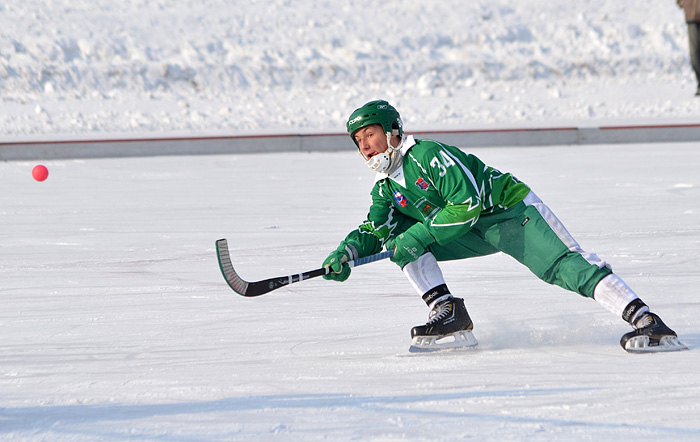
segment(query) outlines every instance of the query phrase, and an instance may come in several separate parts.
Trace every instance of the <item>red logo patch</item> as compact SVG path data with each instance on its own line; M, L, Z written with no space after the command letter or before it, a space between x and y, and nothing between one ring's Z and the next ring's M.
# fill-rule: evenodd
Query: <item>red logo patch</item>
M427 190L429 186L429 184L421 177L419 177L416 182L415 184L421 189L423 190Z

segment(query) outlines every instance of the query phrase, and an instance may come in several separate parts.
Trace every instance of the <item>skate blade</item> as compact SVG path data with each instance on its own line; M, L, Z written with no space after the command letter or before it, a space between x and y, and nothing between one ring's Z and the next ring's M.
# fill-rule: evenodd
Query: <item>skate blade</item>
M431 352L449 350L461 350L472 349L478 345L477 341L470 330L463 330L448 335L440 336L418 336L414 337L408 352L414 353Z
M684 344L675 336L665 336L660 339L657 345L650 345L650 340L648 336L642 336L636 336L629 339L625 344L624 350L630 353L644 353L667 352L687 350L689 348Z

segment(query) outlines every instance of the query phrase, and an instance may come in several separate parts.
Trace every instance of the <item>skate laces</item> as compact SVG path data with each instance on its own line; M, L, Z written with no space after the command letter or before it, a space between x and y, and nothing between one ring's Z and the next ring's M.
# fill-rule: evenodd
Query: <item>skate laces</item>
M641 329L650 325L654 322L654 320L650 313L646 313L640 318L635 322L635 326L637 329Z
M428 324L433 324L442 320L449 316L454 310L454 303L452 299L444 301L431 310L429 315L429 319Z

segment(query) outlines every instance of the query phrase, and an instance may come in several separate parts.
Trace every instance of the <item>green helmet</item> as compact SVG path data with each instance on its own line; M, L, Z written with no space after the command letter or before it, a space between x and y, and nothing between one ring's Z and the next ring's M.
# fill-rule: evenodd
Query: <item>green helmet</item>
M354 133L361 128L374 124L380 124L385 132L392 132L397 129L399 138L403 135L402 121L398 112L391 104L384 100L375 100L367 103L353 112L350 116L346 124L347 130L354 142L357 144L354 138Z

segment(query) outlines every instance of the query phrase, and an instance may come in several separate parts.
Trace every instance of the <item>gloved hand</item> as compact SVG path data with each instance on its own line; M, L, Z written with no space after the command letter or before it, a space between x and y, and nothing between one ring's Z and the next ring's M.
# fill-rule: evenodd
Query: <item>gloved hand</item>
M334 280L340 282L347 280L351 272L349 265L342 259L348 260L348 254L340 250L335 250L329 254L323 263L322 267L331 267L331 272L323 276L324 279L329 280Z
M404 232L389 240L386 245L387 250L394 249L394 254L391 261L399 265L402 269L407 264L416 260L428 250L428 246L435 241L435 240L423 224L417 223Z

